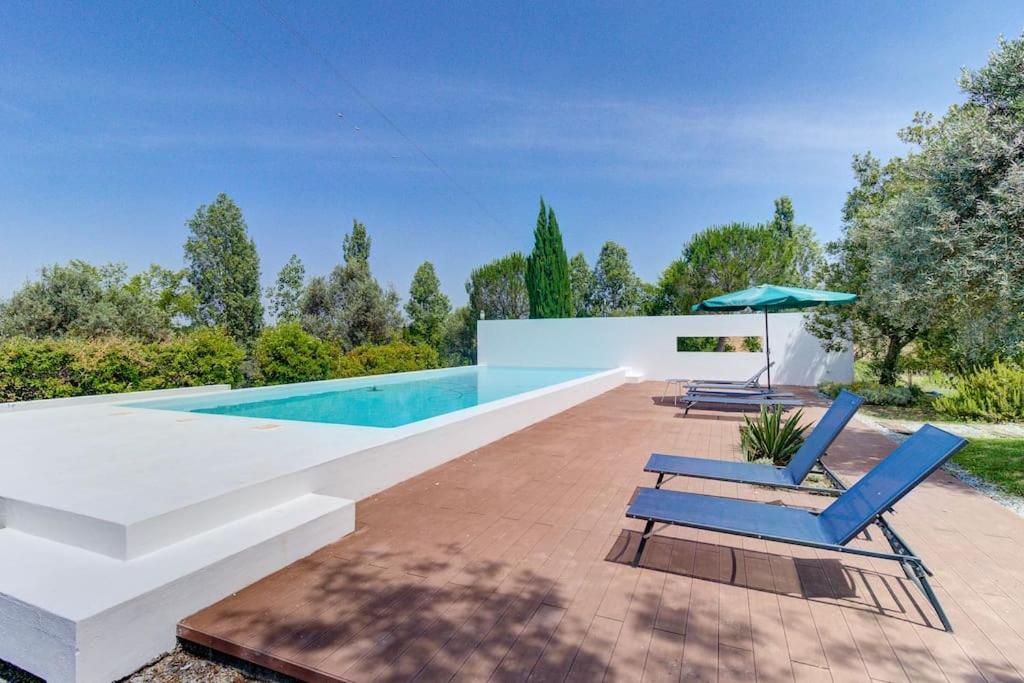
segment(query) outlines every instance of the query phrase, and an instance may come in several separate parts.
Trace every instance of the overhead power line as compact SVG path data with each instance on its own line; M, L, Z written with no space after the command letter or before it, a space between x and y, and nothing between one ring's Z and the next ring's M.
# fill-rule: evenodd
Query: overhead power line
M286 16L272 7L266 0L257 0L267 15L277 21L298 44L324 65L330 73L350 90L375 114L456 190L475 204L488 219L504 230L510 231L507 225L499 218L473 193L461 183L408 134L379 106L370 98L325 54ZM273 64L274 60L260 47L247 39L220 16L202 5L202 0L194 0L199 7L219 24L236 36L239 41L258 54L268 63ZM313 98L329 104L326 98L316 93L308 86L289 75L290 80ZM335 114L339 120L346 121L348 116L342 111ZM360 133L362 128L350 121L353 132ZM399 159L398 155L388 152L391 159Z

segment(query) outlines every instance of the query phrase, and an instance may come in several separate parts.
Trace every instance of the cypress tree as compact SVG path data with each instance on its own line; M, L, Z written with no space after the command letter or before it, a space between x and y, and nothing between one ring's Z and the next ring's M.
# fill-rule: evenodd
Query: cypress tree
M535 246L527 261L526 281L530 304L530 318L552 318L573 317L573 305L569 274L569 266L563 242L554 211L541 200L540 209L534 234Z

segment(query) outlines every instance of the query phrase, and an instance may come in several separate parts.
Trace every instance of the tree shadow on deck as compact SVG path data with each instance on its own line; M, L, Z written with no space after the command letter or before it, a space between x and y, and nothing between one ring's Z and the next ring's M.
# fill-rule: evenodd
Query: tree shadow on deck
M494 559L468 559L460 555L461 547L451 544L418 558L409 553L366 553L344 558L322 551L284 569L182 623L181 633L186 639L301 680L425 680L447 680L458 673L470 680L485 680L493 674L506 680L525 680L535 667L560 680L569 670L602 671L608 656L598 642L583 646L576 640L560 642L558 634L574 616L566 612L573 596L563 594L559 576L546 563L546 556L528 557L524 562L508 563Z

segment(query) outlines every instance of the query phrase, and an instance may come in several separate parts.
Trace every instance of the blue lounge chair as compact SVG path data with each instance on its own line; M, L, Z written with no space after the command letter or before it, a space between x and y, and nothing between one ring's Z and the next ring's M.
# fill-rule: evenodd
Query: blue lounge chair
M665 404L668 391L671 386L675 385L678 390L674 398L674 403L677 403L683 389L690 391L704 392L708 390L714 391L723 390L728 391L733 390L748 389L755 392L772 393L771 388L764 388L759 385L760 377L768 371L770 367L774 365L774 361L764 366L747 380L694 380L678 378L666 378L661 402Z
M645 471L659 474L654 488L661 488L662 484L677 476L684 476L791 489L806 489L816 493L837 493L839 489L827 489L803 487L802 482L815 466L819 465L830 480L837 481L821 461L827 450L863 403L863 398L843 389L785 467L754 463L725 461L694 457L653 453L645 466Z
M771 391L760 386L759 379L776 363L772 362L764 366L755 374L747 380L738 381L720 380L694 380L690 381L685 385L689 389L695 389L699 391L706 389L751 389Z
M697 404L708 404L761 407L770 407L778 409L803 406L803 402L791 393L772 391L768 392L709 390L689 390L678 399L684 404L683 416L687 416L690 409Z
M633 564L638 566L647 541L655 532L655 525L675 525L896 561L900 563L908 578L918 586L929 600L947 632L952 628L928 581L929 571L922 561L882 518L883 513L939 467L967 443L964 439L930 425L925 425L904 442L821 512L713 496L651 488L639 488L626 513L627 517L646 521ZM849 546L848 543L873 523L879 524L894 553L886 553Z

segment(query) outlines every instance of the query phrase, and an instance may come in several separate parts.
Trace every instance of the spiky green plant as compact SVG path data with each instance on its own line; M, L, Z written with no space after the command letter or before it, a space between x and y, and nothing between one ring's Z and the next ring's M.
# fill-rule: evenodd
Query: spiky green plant
M759 416L753 420L744 415L744 424L740 428L740 445L748 460L757 460L770 459L775 466L785 466L804 441L804 435L811 424L799 425L804 413L800 410L784 420L781 410L762 407Z

